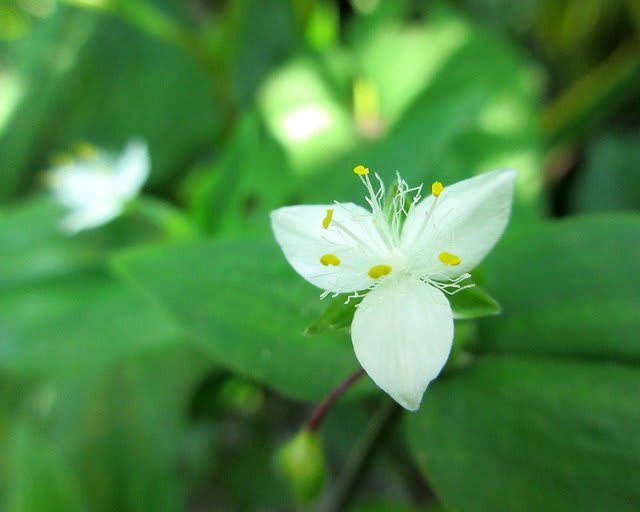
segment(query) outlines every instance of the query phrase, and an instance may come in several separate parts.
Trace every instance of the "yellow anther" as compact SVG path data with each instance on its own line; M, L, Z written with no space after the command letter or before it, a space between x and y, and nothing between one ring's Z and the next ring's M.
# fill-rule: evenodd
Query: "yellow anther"
M447 252L443 252L438 255L439 260L443 263L447 265L456 266L460 264L461 263L461 259L457 256L453 254Z
M432 184L431 189L433 196L437 197L441 194L444 189L444 187L442 183L438 181L437 181Z
M376 279L385 275L389 274L393 269L389 265L381 264L382 265L377 265L371 268L368 272L368 274L371 278Z
M75 153L79 156L86 159L92 159L96 157L98 152L96 148L92 145L88 143L84 142L79 143L75 144L74 149Z
M369 169L361 165L357 165L353 170L354 173L361 176L369 174Z
M332 254L326 254L320 257L320 261L322 265L327 266L331 265L336 266L340 265L341 261L336 255Z
M326 215L322 222L322 226L325 230L326 229L328 228L332 220L334 209L327 209L326 211Z

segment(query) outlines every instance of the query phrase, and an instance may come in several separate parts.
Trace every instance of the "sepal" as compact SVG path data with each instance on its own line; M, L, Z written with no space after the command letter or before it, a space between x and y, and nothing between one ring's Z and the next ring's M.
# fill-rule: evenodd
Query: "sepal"
M471 319L501 314L502 309L498 302L485 291L476 285L448 296L449 301L454 315L454 319Z

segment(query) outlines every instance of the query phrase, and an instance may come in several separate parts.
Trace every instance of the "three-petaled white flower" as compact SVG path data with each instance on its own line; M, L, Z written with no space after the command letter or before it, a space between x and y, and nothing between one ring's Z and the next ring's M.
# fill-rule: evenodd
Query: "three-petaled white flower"
M83 145L79 148L77 158L62 162L48 172L47 181L53 192L55 199L68 210L68 214L61 221L61 229L68 234L74 234L82 230L96 227L104 224L121 214L126 203L137 195L149 175L150 161L148 150L145 142L133 140L129 143L121 154L117 155L97 150L91 146Z
M299 274L312 284L332 294L350 293L359 296L358 291L369 290L357 308L351 326L351 335L357 359L375 383L406 409L417 410L428 385L440 372L447 360L452 345L454 316L444 292L453 293L464 287L468 274L490 251L503 233L511 211L515 170L500 169L485 173L445 188L435 181L428 197L420 201L421 187L411 188L398 176L396 193L386 199L384 186L378 175L379 189L374 190L366 167L358 166L353 171L360 176L369 194L366 199L372 212L351 203L336 203L332 205L305 205L284 207L271 212L272 229L288 261Z

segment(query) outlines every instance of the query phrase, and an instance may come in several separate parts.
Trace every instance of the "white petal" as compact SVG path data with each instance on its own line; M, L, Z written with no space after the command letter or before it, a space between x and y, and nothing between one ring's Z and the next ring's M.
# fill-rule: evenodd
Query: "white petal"
M363 208L351 203L336 205L303 205L279 208L271 213L271 223L276 239L280 245L288 261L297 272L308 281L322 289L337 293L351 292L367 288L375 282L367 274L372 266L387 263L382 242L376 232L372 214ZM334 209L333 220L339 222L358 238L359 242L339 231L332 222L327 230L321 225L329 209ZM326 254L332 254L339 258L341 264L324 266L319 259Z
M96 168L94 162L80 162L57 168L51 172L52 188L54 196L59 203L71 209L83 208L91 203L106 201L113 196L113 189L109 174Z
M120 196L125 199L130 199L136 196L149 175L150 169L150 159L148 149L146 144L139 140L134 140L129 142L124 151L118 159L115 165L115 185Z
M413 270L428 273L438 273L444 278L456 277L475 268L495 245L503 233L510 216L516 172L510 169L497 169L446 187L438 199L436 207L426 226L424 224L435 198L430 196L417 205L408 215L402 232L401 247L414 266ZM458 266L448 266L439 261L438 255L445 251L458 256L462 261Z
M440 372L449 356L453 337L453 319L450 305L441 291L421 281L407 277L386 279L366 295L356 311L352 325L352 339L356 355L360 363L375 383L406 409L415 410L419 407L424 392L428 385Z
M100 203L95 203L84 208L73 210L60 221L60 228L67 234L73 235L80 231L97 227L107 223L122 213L122 207L119 203L111 202L102 202Z

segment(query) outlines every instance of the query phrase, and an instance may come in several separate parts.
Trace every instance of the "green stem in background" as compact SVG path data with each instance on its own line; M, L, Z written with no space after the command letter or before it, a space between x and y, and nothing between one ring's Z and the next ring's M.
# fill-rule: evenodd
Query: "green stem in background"
M317 432L318 429L326 414L339 397L361 378L365 373L364 369L359 369L342 382L332 391L323 400L314 410L307 424L307 430L313 433Z
M598 121L620 105L637 86L640 76L640 58L636 42L631 42L621 46L597 67L573 84L548 106L542 117L542 126L550 149L572 141L582 136Z
M313 12L316 7L316 0L291 0L291 1L296 18L297 24L300 29L303 33L311 17Z
M359 484L366 474L371 458L383 439L390 427L401 411L400 407L392 400L385 398L383 402L370 422L359 443L354 447L336 484L335 489L323 511L328 512L340 512L346 510Z
M148 35L180 48L193 58L210 77L211 81L212 92L222 110L223 128L226 132L233 122L235 113L234 104L229 87L228 71L220 57L200 38L190 30L163 13L155 7L148 3L140 0L60 0L70 5L94 10L118 17L133 25Z

